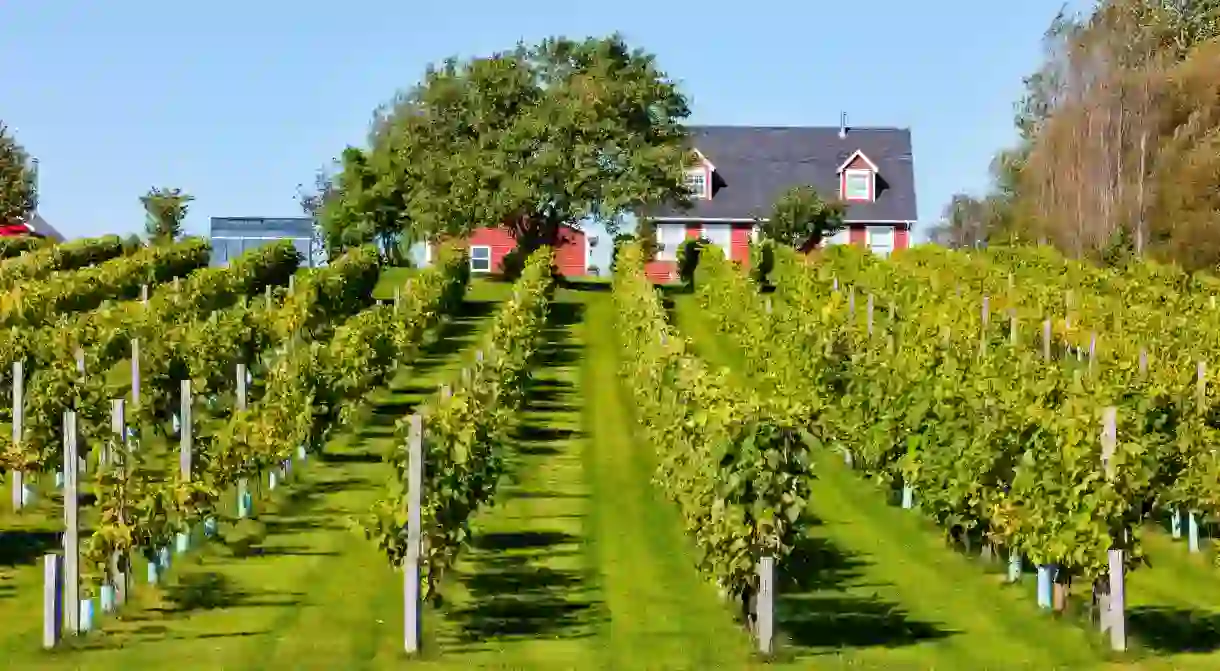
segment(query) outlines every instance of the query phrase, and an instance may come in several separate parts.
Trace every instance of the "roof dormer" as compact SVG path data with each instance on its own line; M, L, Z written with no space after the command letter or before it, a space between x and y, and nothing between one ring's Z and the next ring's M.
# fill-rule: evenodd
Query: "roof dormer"
M870 202L876 200L877 166L860 150L856 150L839 166L838 171L840 179L840 196L842 200L850 202Z
M685 182L691 193L692 200L711 200L713 193L713 177L715 173L715 166L697 149L692 150L693 161L686 171Z

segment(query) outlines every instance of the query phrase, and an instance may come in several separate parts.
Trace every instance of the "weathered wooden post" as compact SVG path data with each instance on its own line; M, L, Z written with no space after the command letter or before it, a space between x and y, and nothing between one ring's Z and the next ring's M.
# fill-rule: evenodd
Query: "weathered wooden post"
M121 468L124 482L130 477L130 472L125 415L125 401L121 398L112 400L111 430L114 435L112 447L108 455L107 463ZM126 602L129 589L128 577L132 563L130 557L123 558L117 550L111 557L110 566L110 578L113 591L112 606L119 606ZM119 523L125 523L127 511L126 488L124 488L124 499L120 501L119 514ZM104 603L102 610L106 610Z
M1141 348L1139 354L1139 362L1138 367L1141 378L1147 375L1148 367L1148 354L1146 348Z
M1051 357L1051 320L1047 319L1043 323L1043 333L1042 352L1044 361L1050 361Z
M867 333L870 337L873 335L874 313L874 295L870 292L867 297Z
M66 411L63 418L64 451L63 456L64 482L64 496L63 500L65 528L63 538L64 562L64 612L66 616L66 630L73 634L79 633L80 629L79 539L78 498L79 471L76 467L78 458L78 434L77 417L75 411Z
M138 408L140 403L140 351L138 338L133 338L131 342L131 383L132 403L133 407Z
M18 361L13 363L12 370L12 441L15 446L22 442L23 434L24 390L24 381L23 362ZM23 471L15 470L12 474L12 503L14 511L20 511L24 506L26 498L25 490L24 475Z
M406 555L403 566L404 624L404 650L412 655L419 653L422 634L421 555L422 493L424 471L423 456L423 431L421 414L413 414L410 419L410 429L408 445L408 510Z
M775 594L775 558L771 556L762 556L758 565L759 589L756 601L757 640L759 652L765 655L771 655L774 651L774 616Z
M143 306L147 306L149 301L149 284L142 284L140 292L140 300Z
M849 288L848 302L849 312L850 316L854 317L855 313L855 290L854 285Z
M248 377L248 371L246 363L238 363L236 373L237 388L236 393L236 405L239 412L247 409L248 397L247 387ZM247 477L240 477L237 484L238 512L238 518L246 518L251 514L252 498L249 492L248 481Z
M180 385L180 408L179 415L181 419L180 436L180 477L183 482L188 482L192 480L193 463L193 397L190 380L181 380ZM176 536L176 551L180 554L189 550L190 536L189 532L178 532Z
M1124 549L1113 548L1108 550L1109 578L1109 588L1101 623L1102 632L1109 630L1111 648L1116 651L1126 650L1125 583ZM1117 447L1117 408L1112 406L1106 408L1103 413L1102 456L1107 478L1111 479L1116 476L1112 460Z
M63 608L64 598L64 565L63 558L55 553L44 554L43 633L43 648L48 650L56 647L61 639L64 616Z

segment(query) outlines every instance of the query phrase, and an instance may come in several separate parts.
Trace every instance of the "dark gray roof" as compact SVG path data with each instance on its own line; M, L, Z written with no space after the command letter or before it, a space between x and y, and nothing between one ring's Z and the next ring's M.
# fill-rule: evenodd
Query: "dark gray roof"
M847 213L848 221L917 221L911 136L909 129L887 128L849 128L844 139L840 139L838 127L778 127L692 126L690 143L715 166L717 175L712 180L716 188L712 200L697 200L691 209L684 211L668 205L644 212L655 218L674 217L741 218L767 217L777 197L794 185L813 185L824 197L837 198L839 189L837 168L858 149L878 167L878 192L875 202L850 204Z
M63 235L46 221L39 213L35 212L31 217L27 223L27 227L36 235L59 242L65 241Z

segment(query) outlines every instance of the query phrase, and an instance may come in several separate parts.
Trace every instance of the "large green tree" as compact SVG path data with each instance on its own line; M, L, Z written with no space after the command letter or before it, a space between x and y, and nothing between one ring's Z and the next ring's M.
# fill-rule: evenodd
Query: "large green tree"
M183 223L189 208L189 203L195 199L178 188L159 188L153 187L140 200L146 212L146 233L153 244L169 244L181 236Z
M760 233L764 238L789 247L800 248L809 244L818 245L825 238L841 230L844 224L845 206L841 202L824 200L813 187L801 185L790 188L776 200L769 218L759 224Z
M36 180L29 156L19 144L4 123L0 120L0 225L24 222L35 209L37 202Z
M597 217L614 233L623 215L661 201L689 204L689 193L684 185L684 168L690 159L684 143L688 102L648 53L628 46L620 35L580 40L549 38L538 44L463 62L452 59L428 69L422 82L377 111L368 150L349 150L333 180L334 192L320 211L330 244L342 246L397 231L402 240L411 241L449 235L463 235L480 226L507 224L524 251L555 241L559 226Z

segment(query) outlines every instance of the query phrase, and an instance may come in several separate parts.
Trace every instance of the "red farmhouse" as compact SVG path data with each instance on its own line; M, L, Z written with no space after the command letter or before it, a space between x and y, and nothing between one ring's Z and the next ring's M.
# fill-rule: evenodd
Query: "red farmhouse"
M497 273L501 271L504 257L516 247L516 242L506 226L484 227L475 230L468 239L471 269L472 273L481 274ZM583 231L571 226L565 225L560 227L559 238L555 247L555 264L563 277L577 277L587 275L589 254L588 237ZM431 243L425 247L425 263L431 263Z
M917 218L910 130L894 128L849 128L844 124L839 127L767 127L691 126L691 145L701 161L687 172L687 183L695 196L689 211L667 206L643 212L656 223L658 257L647 265L647 274L656 281L676 280L676 252L684 239L702 237L722 247L729 259L747 262L749 242L757 237L756 222L766 218L775 200L792 186L811 185L826 197L839 198L847 203L846 228L824 243L866 245L879 255L909 246L910 232Z

